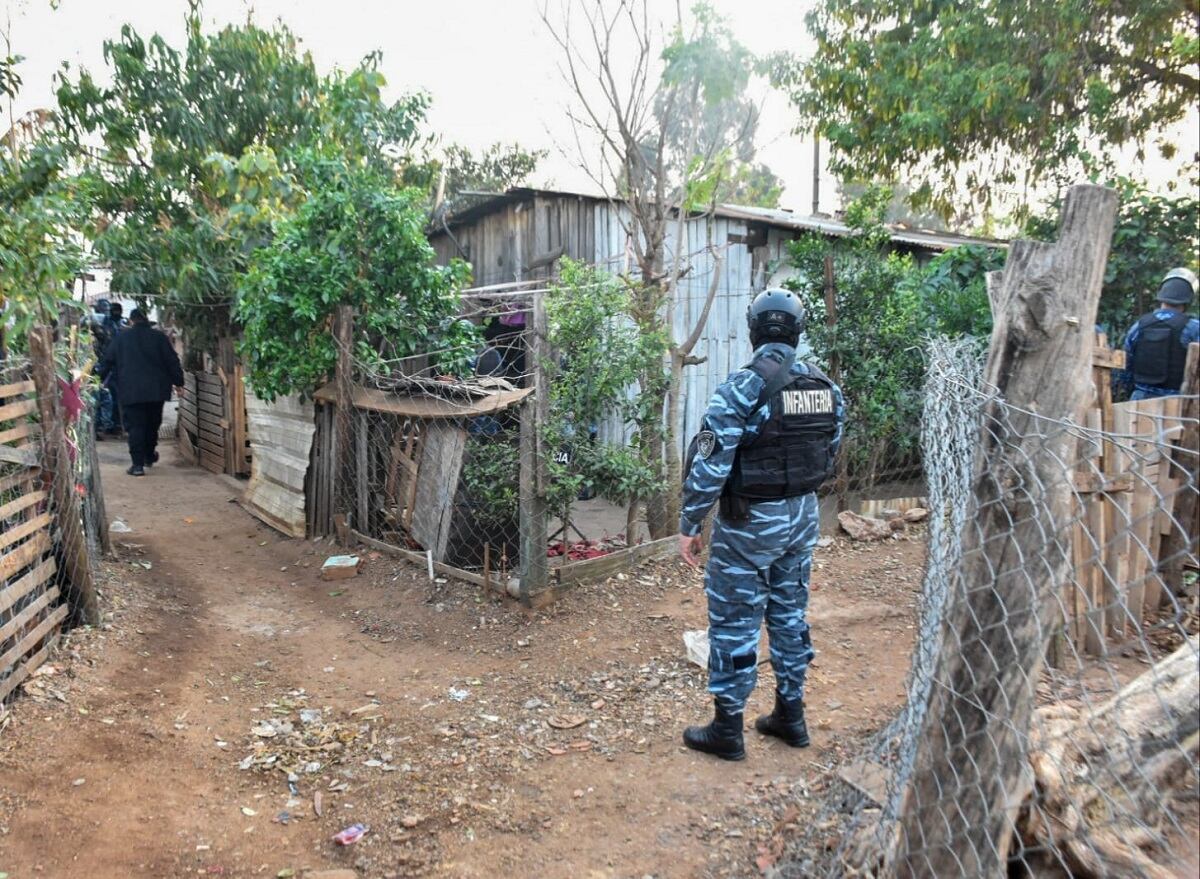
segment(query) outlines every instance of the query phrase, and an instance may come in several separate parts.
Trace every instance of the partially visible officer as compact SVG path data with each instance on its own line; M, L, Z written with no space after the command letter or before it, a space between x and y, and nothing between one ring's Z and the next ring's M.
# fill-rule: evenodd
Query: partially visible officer
M126 471L132 476L145 476L145 467L155 464L159 457L156 447L164 403L171 398L172 385L182 398L184 378L178 356L166 335L153 327L142 311L135 308L130 314L130 326L118 334L110 344L101 368L105 376L115 371L119 399L123 409L132 466Z
M703 520L715 502L720 503L712 534L712 549L705 576L709 618L709 689L715 701L715 719L706 726L687 727L682 737L687 747L729 760L744 760L743 710L757 679L757 646L765 612L777 689L774 711L756 720L755 729L798 748L809 745L803 702L806 669L814 656L806 616L812 553L820 533L816 490L832 472L842 433L844 410L842 391L815 366L795 360L795 352L807 314L795 293L772 288L757 295L747 311L754 356L747 366L731 374L715 393L691 449L680 523L680 555L697 568Z
M1143 315L1126 334L1124 346L1127 358L1126 381L1131 380L1135 388L1130 399L1139 400L1178 394L1182 385L1188 344L1200 341L1200 320L1187 315L1187 308L1197 291L1197 276L1187 268L1174 268L1166 275L1157 294L1158 306L1153 312Z

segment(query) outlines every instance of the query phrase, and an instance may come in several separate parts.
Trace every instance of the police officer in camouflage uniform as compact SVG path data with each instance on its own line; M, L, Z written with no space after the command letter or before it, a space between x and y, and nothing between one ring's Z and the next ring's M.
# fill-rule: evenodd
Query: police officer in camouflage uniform
M1179 394L1184 378L1187 351L1190 343L1200 341L1200 321L1186 313L1198 287L1198 277L1188 268L1174 268L1166 275L1157 294L1158 305L1155 310L1142 316L1127 332L1124 345L1127 367L1121 378L1134 385L1131 400L1141 400Z
M720 504L712 533L712 549L705 576L709 618L709 689L715 701L715 719L707 725L686 728L683 737L685 746L729 760L744 760L743 709L756 681L758 636L765 613L777 690L774 712L757 720L755 729L799 748L810 744L802 706L806 669L814 656L806 616L812 553L820 533L816 490L831 473L842 433L844 406L841 390L814 366L795 360L795 349L805 325L805 311L795 293L773 288L757 295L747 312L754 357L746 367L731 374L713 396L700 431L691 443L680 525L680 553L688 563L698 567L702 523L715 502Z

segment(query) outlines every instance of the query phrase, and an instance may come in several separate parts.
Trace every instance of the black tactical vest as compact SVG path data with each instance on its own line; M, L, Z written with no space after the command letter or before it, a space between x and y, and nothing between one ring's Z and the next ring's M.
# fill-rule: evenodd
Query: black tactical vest
M837 428L833 384L819 369L809 365L810 375L796 377L768 400L759 402L770 406L768 418L755 439L739 446L726 487L727 493L737 497L758 500L800 496L817 490L833 471L834 459L832 444ZM775 364L759 359L748 366L769 382Z
M1163 320L1158 319L1153 312L1142 317L1137 324L1140 331L1133 350L1133 362L1130 366L1136 384L1179 390L1182 384L1186 358L1186 349L1181 342L1182 333L1189 323L1190 317L1184 312Z

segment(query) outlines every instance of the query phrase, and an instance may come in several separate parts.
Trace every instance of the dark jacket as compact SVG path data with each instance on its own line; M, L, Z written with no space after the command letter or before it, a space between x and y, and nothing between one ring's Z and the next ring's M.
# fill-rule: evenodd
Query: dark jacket
M108 347L101 368L102 375L107 378L114 375L121 405L149 402L164 402L170 399L173 386L183 386L184 378L179 359L166 335L146 324L133 324L120 332Z

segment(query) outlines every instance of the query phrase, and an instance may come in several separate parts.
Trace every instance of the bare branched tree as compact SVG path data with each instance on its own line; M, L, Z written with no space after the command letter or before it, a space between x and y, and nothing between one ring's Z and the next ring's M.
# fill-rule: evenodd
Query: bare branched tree
M700 254L686 252L685 222L713 212L721 183L734 162L750 161L759 108L744 97L754 61L704 3L695 7L687 25L680 9L669 32L651 19L648 0L563 0L555 15L543 7L542 18L561 51L560 70L575 99L569 110L578 165L607 198L622 227L637 270L626 277L633 293L632 317L644 333L660 335L668 340L668 355L661 368L649 367L640 379L643 416L637 425L637 442L660 469L664 490L646 500L647 522L652 538L674 534L678 522L680 466L680 389L685 368L705 361L694 353L718 290L722 252L709 241L707 251L714 271L699 318L682 340L672 335L680 281L693 270L692 259Z

